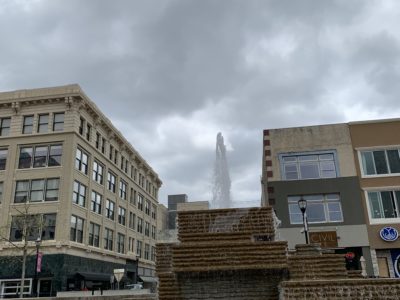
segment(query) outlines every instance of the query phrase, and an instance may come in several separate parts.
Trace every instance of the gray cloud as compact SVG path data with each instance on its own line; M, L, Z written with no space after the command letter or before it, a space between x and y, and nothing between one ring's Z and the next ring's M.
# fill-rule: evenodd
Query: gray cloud
M222 131L229 146L228 156L233 184L231 193L239 205L258 205L260 196L261 153L262 129L328 123L367 118L398 117L399 72L399 4L395 1L244 1L180 0L158 1L77 1L23 1L1 0L0 5L0 90L6 90L78 83L128 138L160 175L165 184L159 198L163 203L169 193L188 193L190 198L198 200L210 199L211 179L216 133Z

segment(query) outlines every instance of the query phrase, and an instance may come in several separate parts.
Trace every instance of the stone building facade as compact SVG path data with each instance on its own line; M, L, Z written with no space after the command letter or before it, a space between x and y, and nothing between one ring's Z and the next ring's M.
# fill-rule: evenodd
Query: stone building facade
M307 214L310 241L321 244L323 248L355 257L349 260L348 268L360 268L359 259L363 256L366 260L369 276L396 277L396 265L400 254L396 249L400 248L399 241L384 241L379 232L387 226L390 232L399 230L400 211L397 202L397 194L400 202L400 142L396 133L400 130L400 120L379 120L372 121L289 128L263 130L263 145L262 206L273 206L282 224L279 233L282 239L288 239L290 249L296 244L304 242L303 223L302 216L297 202L302 196L307 202ZM381 165L382 170L377 170L376 164Z
M21 251L14 246L22 245L20 229L16 224L22 210L26 210L28 214L41 218L41 230L31 232L29 254L35 249L34 239L41 238L42 268L39 277L38 288L43 295L53 294L57 291L80 289L94 284L108 286L114 268L126 269L125 281L134 282L141 277L150 278L154 276L155 250L157 223L158 191L162 183L155 171L113 125L110 121L86 95L77 84L59 87L17 91L0 93L0 226L3 239L0 244L0 292L6 296L15 290L16 280L20 275L19 263L9 264L11 258L21 256ZM30 254L28 258L27 275L28 280L26 293L31 292L34 269L34 256Z

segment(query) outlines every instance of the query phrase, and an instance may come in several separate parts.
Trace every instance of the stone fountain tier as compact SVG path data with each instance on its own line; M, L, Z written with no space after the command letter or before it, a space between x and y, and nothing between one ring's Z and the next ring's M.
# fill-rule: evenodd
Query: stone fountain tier
M183 243L197 241L209 241L215 243L221 241L248 240L257 239L273 241L275 237L275 231L272 207L263 207L261 208L248 208L222 209L195 211L186 211L178 212L178 240Z
M312 300L329 299L358 300L398 300L400 297L400 284L399 279L339 279L337 280L318 280L296 281L285 281L281 283L280 290L280 299L291 300Z
M197 243L189 243L179 244L172 246L172 260L174 272L203 272L216 271L239 270L258 270L281 269L288 269L287 260L286 256L287 242L222 242L217 240L213 242Z

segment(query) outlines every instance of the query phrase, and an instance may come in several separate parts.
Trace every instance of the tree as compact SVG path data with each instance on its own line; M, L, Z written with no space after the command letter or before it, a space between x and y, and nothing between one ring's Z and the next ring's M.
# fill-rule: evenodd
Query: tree
M32 214L30 211L30 204L26 202L21 206L17 206L12 209L17 213L12 215L12 219L10 220L8 225L0 229L0 239L12 248L22 252L22 259L19 260L22 265L21 270L21 282L19 292L20 297L23 298L23 292L25 285L26 265L27 257L36 251L28 251L32 245L32 241L36 241L36 239L41 238L42 230L44 226L42 214Z

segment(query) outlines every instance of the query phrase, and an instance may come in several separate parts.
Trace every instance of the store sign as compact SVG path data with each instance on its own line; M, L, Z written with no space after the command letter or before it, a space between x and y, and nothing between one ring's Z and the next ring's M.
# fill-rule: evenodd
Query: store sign
M400 251L397 249L393 250L392 248L391 252L392 260L394 268L395 277L399 278L400 276Z
M380 230L380 236L382 240L389 242L393 242L397 240L399 235L397 230L395 228L388 226L390 227L385 227Z
M338 247L336 231L324 231L320 232L309 232L309 238L311 243L318 243L320 244L322 248L334 248Z

